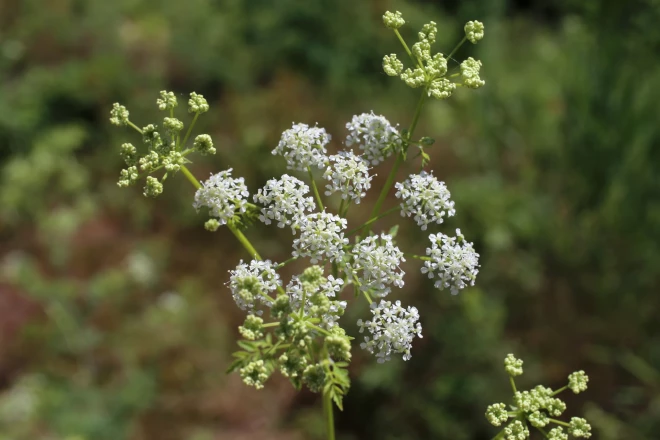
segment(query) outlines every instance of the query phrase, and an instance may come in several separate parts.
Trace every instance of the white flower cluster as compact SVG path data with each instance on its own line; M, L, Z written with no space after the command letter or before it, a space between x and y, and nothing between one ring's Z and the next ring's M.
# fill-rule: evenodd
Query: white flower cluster
M300 226L300 222L305 216L306 211L313 211L314 207L314 201L312 197L305 197L309 192L309 187L297 178L286 175L283 175L279 180L275 179L269 180L263 188L258 190L258 193L253 196L254 202L266 205L261 210L260 220L268 225L273 221L276 221L278 227L282 228L286 225L290 226L294 235L296 232L296 228Z
M197 211L202 207L207 207L211 216L218 218L221 225L227 224L237 213L241 214L246 212L247 208L247 203L245 199L249 194L243 178L231 178L232 168L211 176L208 180L203 183L203 187L197 190L193 206Z
M425 249L430 258L420 270L431 278L437 277L435 284L438 289L450 288L452 294L456 294L468 285L473 285L479 268L478 262L479 256L474 249L472 243L466 241L458 228L455 237L450 237L441 233L428 235L433 247Z
M337 262L342 260L344 256L343 246L348 245L348 239L344 237L344 231L347 226L347 220L332 214L324 212L310 214L301 221L300 230L300 237L294 240L293 245L294 250L291 254L295 257L310 257L312 263L316 263L324 257L328 258L330 261Z
M393 237L387 234L379 236L370 236L355 245L353 249L354 261L350 269L355 273L360 284L360 289L364 291L372 291L374 296L381 297L387 296L391 291L390 285L394 285L400 288L404 285L403 277L405 273L399 266L404 261L403 254L393 243Z
M286 159L287 167L292 170L306 171L308 167L313 167L324 168L327 163L327 159L326 155L327 151L326 146L330 141L331 137L324 128L315 127L311 127L303 123L293 124L292 128L283 132L281 139L277 146L272 152L273 155L281 155Z
M234 271L230 271L230 277L229 286L236 304L243 310L253 310L257 302L260 302L267 306L272 302L265 298L278 288L281 284L280 278L275 269L277 265L268 260L264 261L258 260L252 260L249 265L241 261ZM256 314L260 315L262 311L257 311Z
M434 222L438 224L442 224L444 215L451 216L455 215L454 202L450 201L450 194L444 182L439 181L432 174L422 171L420 174L412 175L402 183L396 183L395 187L398 190L394 196L403 200L401 204L401 216L414 216L414 219L422 230L426 230L429 224Z
M298 276L294 276L291 281L286 287L286 291L289 296L291 307L295 310L299 309L303 297L306 297L304 311L307 315L310 309L313 305L310 299L310 292L304 292L305 285ZM336 320L343 315L347 305L347 301L340 301L332 300L329 307L329 311L321 316L321 321L320 325L325 328L329 329L336 325ZM336 278L332 275L329 275L326 280L318 286L317 294L325 295L329 298L334 299L343 288L344 282L342 278Z
M402 141L401 137L397 129L393 127L385 117L372 113L365 113L353 116L352 121L346 124L349 134L346 139L345 143L348 147L357 144L364 151L364 155L366 159L375 165L383 161L395 151L401 147Z
M329 161L333 163L327 167L323 177L330 182L326 186L327 191L324 193L328 196L336 192L340 192L343 200L352 200L358 205L371 186L371 182L372 176L369 175L369 162L361 157L356 155L351 151L343 151L338 154L329 157Z
M390 301L381 300L380 304L371 303L372 320L364 322L360 319L357 323L361 333L366 329L372 336L365 336L365 341L361 343L361 347L376 355L378 362L382 363L389 360L392 352L403 354L403 359L408 361L411 357L410 350L412 345L412 341L415 336L422 337L418 310L414 307L402 308L400 301L396 301L393 306Z

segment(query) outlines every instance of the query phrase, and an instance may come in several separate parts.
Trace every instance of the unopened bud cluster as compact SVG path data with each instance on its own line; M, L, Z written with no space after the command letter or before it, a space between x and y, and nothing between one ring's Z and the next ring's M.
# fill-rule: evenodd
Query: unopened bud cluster
M569 436L573 438L591 438L591 427L585 419L573 417L567 422L556 419L566 411L566 405L564 401L557 397L563 390L570 389L577 394L587 389L588 377L582 370L568 375L568 385L555 391L542 385L537 386L530 390L520 391L515 387L514 378L523 374L523 361L517 358L512 354L508 354L504 361L505 370L509 376L514 391L512 403L508 406L503 403L496 403L488 406L485 417L493 425L498 427L505 425L500 436L506 440L524 440L530 437L530 428L536 428L547 438L553 440L568 440ZM549 425L557 425L550 429Z
M149 124L141 128L136 125L129 119L130 113L123 105L115 103L110 112L110 122L117 126L130 126L141 134L143 147L138 149L131 143L123 143L120 148L120 154L127 167L121 170L117 186L123 187L132 186L142 178L146 178L143 194L148 197L155 197L163 193L163 183L169 175L175 174L180 171L181 166L189 162L185 157L194 152L204 155L216 153L211 137L207 134L202 134L195 137L191 145L187 145L192 125L184 135L185 124L174 116L174 109L179 105L175 93L168 91L161 91L156 103L159 110L169 112L169 116L163 118L160 131L157 124ZM188 110L195 115L194 122L199 114L209 111L209 106L204 96L192 92L188 104ZM159 178L151 175L163 169L163 175Z

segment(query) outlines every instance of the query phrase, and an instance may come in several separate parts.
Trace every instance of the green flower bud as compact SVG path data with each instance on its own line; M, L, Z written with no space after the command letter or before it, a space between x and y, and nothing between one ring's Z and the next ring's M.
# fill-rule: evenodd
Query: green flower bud
M114 103L110 113L111 116L110 119L111 124L118 126L125 126L129 121L129 112L126 107L118 103Z
M514 400L516 407L526 412L532 412L537 410L541 408L541 406L537 399L529 391L515 392Z
M526 417L530 422L533 427L540 428L545 427L550 421L548 415L544 412L538 411L534 411Z
M430 23L424 25L422 29L418 34L419 41L427 40L431 44L435 43L437 31L437 27L435 22L431 21Z
M383 21L386 27L393 29L398 29L404 25L405 21L402 16L401 12L397 11L394 13L387 11L383 16Z
M155 197L161 194L163 190L163 186L158 180L158 179L151 176L147 176L146 180L146 184L144 188L144 192L143 193L145 197Z
M545 408L551 416L556 417L561 416L566 409L566 404L561 400L557 398L553 398L548 400L546 404Z
M427 62L432 60L430 48L431 50L430 44L427 40L423 40L412 45L412 52L415 57L421 61Z
M178 171L183 158L180 152L172 151L162 159L162 163L164 167L167 171L174 172Z
M166 117L164 120L163 125L167 131L169 136L175 136L183 130L184 126L183 122L176 118L172 118Z
M281 319L285 316L289 315L292 311L290 300L288 296L283 294L276 297L271 307L271 316L275 319Z
M338 361L350 361L351 357L351 346L350 342L347 337L338 335L332 335L325 338L325 343L328 353L333 360Z
M464 28L467 39L472 43L475 44L479 41L484 37L484 26L482 22L476 21L468 21Z
M212 154L216 154L216 149L214 148L212 140L210 136L206 134L202 134L195 137L193 144L193 148L203 155Z
M403 70L403 63L397 58L396 54L391 54L389 55L385 55L383 59L383 69L385 73L389 76L399 76Z
M568 387L576 394L577 394L586 390L589 379L585 372L581 370L582 371L575 372L569 375L568 379L569 383Z
M260 389L264 387L264 383L269 377L271 373L266 366L263 360L258 360L249 363L248 365L244 367L239 370L240 375L242 378L244 383L250 386L254 386L256 389Z
M163 110L174 109L178 104L177 100L173 92L161 91L160 93L160 97L157 101L157 105L159 110Z
M133 184L137 181L138 177L138 172L136 166L132 166L128 168L121 170L120 174L120 178L118 182L118 187L125 187L129 186Z
M213 232L218 231L216 230L220 227L220 223L217 219L213 218L215 219L210 219L206 221L204 226L207 231Z
M149 124L142 129L143 133L142 132L143 138L143 142L147 145L152 149L157 149L161 147L163 143L160 135L157 130L157 126L153 124Z
M429 96L431 96L437 99L445 99L449 98L452 94L456 87L456 84L452 82L445 78L441 78L433 81L430 86L428 92Z
M120 148L120 155L124 160L127 166L131 167L135 165L137 161L137 151L135 147L130 143L123 143Z
M525 424L524 424L518 420L516 420L503 429L504 431L506 440L524 440L528 438L530 434L528 429Z
M510 376L518 376L523 374L523 368L522 370L523 361L519 359L515 358L513 354L508 354L504 361L505 369Z
M264 336L263 327L263 319L260 318L254 315L250 314L246 318L243 326L239 326L239 332L245 339L252 340L260 339Z
M314 364L306 367L303 373L303 381L312 392L321 392L323 388L325 382L326 374L325 370L321 364Z
M568 433L567 435L562 427L554 427L548 434L548 440L568 440Z
M323 277L323 270L320 266L314 265L314 266L307 267L299 278L304 283L310 283L310 290L314 290L320 284L327 280Z
M189 113L203 113L209 111L209 106L206 100L203 95L193 92L190 94L190 98L188 102L189 108Z
M445 75L447 71L447 61L445 57L440 53L436 53L431 60L427 61L426 71L429 77L433 78L440 77Z
M416 88L424 85L426 81L425 77L424 72L421 68L417 68L412 70L408 67L400 76L401 80L403 80L408 86L412 88Z
M150 171L154 169L159 166L160 162L160 156L154 151L152 151L139 159L139 163L141 171Z
M307 366L307 360L298 350L291 350L279 356L279 363L280 371L285 377L292 378L301 377Z
M567 429L572 436L580 438L591 438L591 427L587 421L583 418L573 417L570 422L570 427Z
M475 60L470 57L462 62L460 66L463 79L466 86L474 89L482 87L485 83L485 81L481 80L479 76L479 72L482 65L481 61Z
M505 403L497 403L488 406L485 415L487 419L491 424L495 426L499 426L507 421L509 417L507 409Z

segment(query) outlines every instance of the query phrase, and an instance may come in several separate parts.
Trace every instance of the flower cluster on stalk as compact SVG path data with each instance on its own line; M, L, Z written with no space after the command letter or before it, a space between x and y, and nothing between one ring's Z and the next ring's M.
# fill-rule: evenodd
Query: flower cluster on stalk
M295 123L284 132L271 154L283 158L290 173L269 180L253 194L242 177L234 177L232 168L213 174L200 184L187 167L189 153L214 154L217 150L208 134L190 137L193 123L210 108L203 96L193 92L188 102L188 112L194 115L189 128L173 114L178 105L175 93L164 90L156 101L158 109L168 113L160 127L152 123L140 129L130 121L128 110L119 104L112 106L110 123L134 128L141 135L144 152L127 142L119 148L127 167L120 174L119 186L128 186L145 176L145 195L154 196L163 192L162 182L171 174L184 175L196 188L192 206L209 217L204 226L211 232L225 225L251 255L229 272L228 288L237 306L248 314L238 330L241 337L230 371L237 371L246 384L261 389L271 375L278 371L298 389L304 386L314 392L322 392L341 408L342 398L350 386L347 370L353 337L347 335L340 321L349 304L349 285L355 298L364 298L369 303L370 319L356 321L363 340L359 345L382 363L396 356L410 361L414 340L423 336L418 308L402 305L401 300L389 300L393 287L404 288L404 254L396 240L396 227L382 233L372 233L373 223L389 212L381 214L381 205L394 184L402 217L411 217L423 231L440 225L456 213L446 184L424 170L396 184L396 169L412 156L410 148L420 150L422 169L431 160L425 149L434 143L427 136L417 141L412 137L424 101L428 96L447 99L457 87L478 88L484 84L479 75L482 62L469 58L456 66L447 66L454 59L431 51L438 30L432 21L423 27L413 48L403 45L413 64L407 70L394 53L383 58L384 73L401 78L406 85L423 90L409 130L400 130L383 116L372 112L355 115L346 125L345 148L329 155L331 135L317 124ZM431 242L425 256L410 254L413 260L422 260L421 271L435 280L435 287L456 293L475 282L479 256L458 230L455 239L439 232L429 235ZM267 225L292 228L291 258L279 264L262 259L243 232L256 219ZM373 185L372 167L392 157L395 161L394 169L382 187L371 217L356 229L348 230L347 211L364 201ZM475 43L483 37L483 25L474 20L465 25L465 40ZM382 20L403 41L397 30L406 23L400 12L387 12ZM279 271L293 261L308 262L307 268L283 281ZM576 375L571 381L572 389L584 389L586 381ZM507 428L518 435L523 428L511 423ZM505 421L502 407L493 420ZM160 179L152 175L160 170L165 173ZM323 183L316 186L315 173Z
M565 411L567 407L564 401L557 396L568 388L576 394L587 390L588 377L584 371L578 371L568 375L568 385L556 390L540 385L529 390L519 391L514 382L514 378L523 374L523 361L517 358L512 354L508 354L504 361L505 370L509 376L513 391L513 402L508 406L504 403L496 403L488 406L485 415L488 422L497 427L504 426L498 437L507 440L524 440L530 437L530 428L534 428L541 432L547 439L556 440L568 440L569 436L576 438L591 438L591 427L585 419L577 417L573 417L567 422L558 419Z

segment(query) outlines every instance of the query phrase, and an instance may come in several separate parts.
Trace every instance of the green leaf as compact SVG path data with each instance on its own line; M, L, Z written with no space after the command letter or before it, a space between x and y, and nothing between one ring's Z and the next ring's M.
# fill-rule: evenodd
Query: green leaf
M393 238L396 237L397 233L398 233L399 225L396 225L389 229L388 235L392 236ZM350 338L353 339L355 338Z

